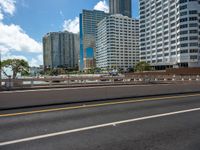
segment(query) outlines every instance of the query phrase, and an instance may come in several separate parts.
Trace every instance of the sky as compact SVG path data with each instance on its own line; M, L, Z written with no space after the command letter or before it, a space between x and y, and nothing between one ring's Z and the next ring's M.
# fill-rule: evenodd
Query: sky
M79 33L79 19L78 17L82 10L83 9L93 10L94 9L103 11L108 12L108 0L0 0L0 46L1 56L3 60L10 58L17 58L24 59L29 62L30 66L38 66L43 64L42 43L42 38L46 33L51 32L63 31L66 30L75 33ZM139 18L138 7L138 0L132 0L133 14L133 18Z

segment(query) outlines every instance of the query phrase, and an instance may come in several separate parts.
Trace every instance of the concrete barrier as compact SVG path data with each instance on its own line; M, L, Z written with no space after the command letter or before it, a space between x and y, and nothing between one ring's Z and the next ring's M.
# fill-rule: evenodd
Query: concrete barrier
M96 87L69 88L63 89L50 89L22 91L14 91L0 92L0 110L6 109L26 107L57 104L67 103L80 102L98 100L114 99L119 98L125 98L145 96L163 95L168 94L173 94L193 92L200 92L200 83L192 84L187 84L162 84L156 85L152 84L146 85L136 85L118 86Z

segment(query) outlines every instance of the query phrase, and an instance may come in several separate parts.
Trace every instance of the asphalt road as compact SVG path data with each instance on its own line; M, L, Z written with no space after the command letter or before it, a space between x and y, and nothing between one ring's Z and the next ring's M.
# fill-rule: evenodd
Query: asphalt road
M50 108L25 109L0 112L0 150L200 150L200 94L192 94L190 95L181 95L161 97L140 99L134 99L115 101L72 105L52 107Z

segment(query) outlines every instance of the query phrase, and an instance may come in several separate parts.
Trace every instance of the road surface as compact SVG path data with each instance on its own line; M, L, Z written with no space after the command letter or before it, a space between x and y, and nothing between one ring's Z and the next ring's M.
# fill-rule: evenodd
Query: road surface
M136 99L119 100L71 105L67 105L15 110L3 111L0 112L0 150L200 150L200 94L186 94L184 95L177 95Z

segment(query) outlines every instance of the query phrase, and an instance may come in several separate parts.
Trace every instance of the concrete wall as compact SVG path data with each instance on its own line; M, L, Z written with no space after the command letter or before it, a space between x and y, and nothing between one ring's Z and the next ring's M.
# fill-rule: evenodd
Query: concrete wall
M37 90L23 91L15 91L1 92L0 95L0 110L5 109L23 107L37 106L44 105L56 104L65 103L79 102L95 100L102 100L119 98L123 98L143 96L150 96L155 95L170 94L190 92L200 92L200 84L196 83L198 84L173 84L151 85L145 85L121 86L99 87L90 87L62 89Z

